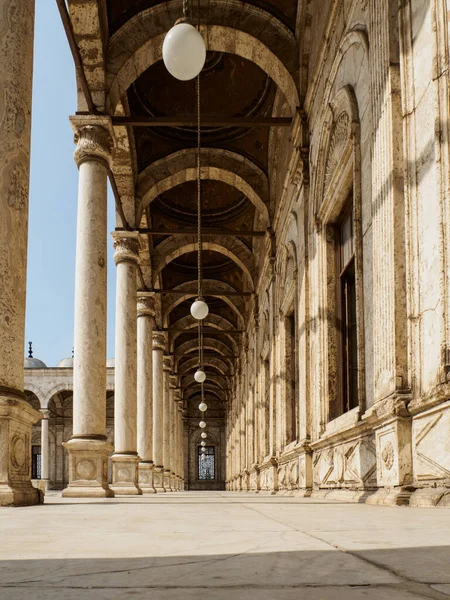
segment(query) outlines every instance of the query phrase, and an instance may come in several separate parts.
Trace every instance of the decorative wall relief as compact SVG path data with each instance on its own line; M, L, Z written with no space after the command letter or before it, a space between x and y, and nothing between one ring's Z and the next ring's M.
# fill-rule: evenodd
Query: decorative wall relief
M377 475L377 483L379 486L390 487L403 486L411 483L412 479L411 448L411 420L407 418L395 418L376 430Z
M421 415L417 415L413 420L412 431L414 482L420 483L427 482L450 483L450 402Z
M313 456L313 474L315 486L330 488L356 488L361 489L376 486L376 457L374 441L372 437L367 436L315 452Z

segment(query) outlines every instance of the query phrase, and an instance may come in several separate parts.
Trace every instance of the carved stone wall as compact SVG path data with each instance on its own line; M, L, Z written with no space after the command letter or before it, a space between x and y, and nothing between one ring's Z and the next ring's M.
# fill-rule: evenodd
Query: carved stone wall
M320 12L312 0L304 3L304 22L299 23L301 68L300 84L304 113L296 115L290 139L272 133L268 177L273 194L275 245L267 244L254 264L258 273L259 353L255 368L257 421L269 409L265 438L270 444L258 443L257 463L248 471L252 491L328 495L381 504L445 505L450 503L450 317L450 272L449 151L448 16L446 0L423 3L407 0L398 12L388 0L355 0L346 3L322 1ZM357 316L358 406L345 414L333 415L329 407L337 393L339 373L335 304L335 260L330 235L350 189L353 193ZM292 305L297 315L298 353L297 399L299 412L298 436L294 442L284 439L286 374L283 318ZM247 474L234 436L234 451L241 459L229 462L228 488L240 490ZM245 387L235 386L236 408L247 401ZM237 409L228 413L235 426L241 415ZM246 330L250 340L254 332L249 322ZM283 110L283 102L278 98L277 109ZM286 251L292 245L295 255Z

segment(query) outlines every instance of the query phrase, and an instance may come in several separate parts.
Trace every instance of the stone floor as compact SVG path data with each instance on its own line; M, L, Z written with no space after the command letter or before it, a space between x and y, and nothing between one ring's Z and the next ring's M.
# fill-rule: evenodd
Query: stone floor
M272 497L220 492L200 493L193 492L151 497L112 499L101 501L68 501L56 496L48 498L44 506L0 510L0 600L87 600L100 599L217 600L228 599L251 600L379 600L449 599L450 595L450 509L393 508L302 499Z

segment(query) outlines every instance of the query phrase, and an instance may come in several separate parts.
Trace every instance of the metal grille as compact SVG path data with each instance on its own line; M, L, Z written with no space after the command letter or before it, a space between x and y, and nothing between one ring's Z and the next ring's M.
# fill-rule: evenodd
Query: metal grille
M198 448L198 466L199 480L215 480L215 449L213 446L205 447L207 452L203 453L200 445ZM206 457L202 461L202 453Z
M32 446L32 479L41 479L41 446Z

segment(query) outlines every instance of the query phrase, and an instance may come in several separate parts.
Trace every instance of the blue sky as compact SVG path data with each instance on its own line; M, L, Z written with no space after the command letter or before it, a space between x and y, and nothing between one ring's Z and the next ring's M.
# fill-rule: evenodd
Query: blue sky
M49 366L55 366L60 359L71 355L73 345L74 281L78 171L73 159L73 135L68 116L76 112L76 91L74 66L55 0L36 0L36 12L33 99L30 196L27 286L26 332L26 349L29 341L33 341L34 356L41 359ZM112 258L112 239L108 238L108 357L114 356L115 268ZM114 230L114 208L113 195L109 189L108 198L108 231Z

